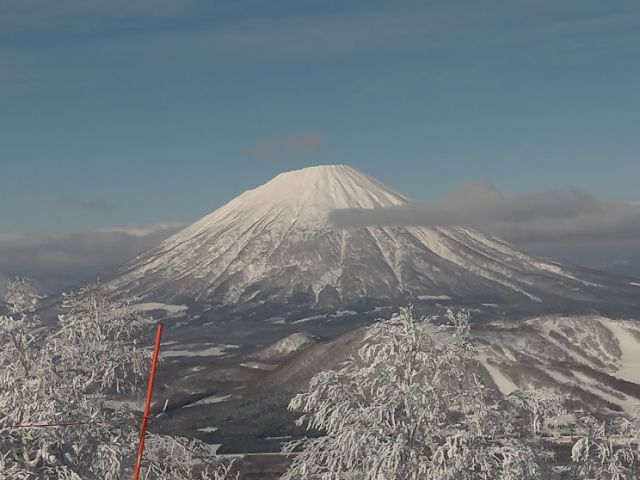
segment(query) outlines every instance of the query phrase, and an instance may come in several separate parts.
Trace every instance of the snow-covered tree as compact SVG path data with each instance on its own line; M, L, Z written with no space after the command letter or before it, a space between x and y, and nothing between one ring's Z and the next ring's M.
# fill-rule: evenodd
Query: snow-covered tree
M4 287L4 298L9 308L11 313L25 316L28 314L32 314L38 302L38 295L35 287L29 279L23 278L16 278L16 279L7 283Z
M55 327L40 325L32 311L37 300L27 281L17 281L9 285L7 299L11 315L0 318L0 454L4 459L5 467L20 472L12 474L17 478L86 479L116 479L132 454L136 419L128 408L109 408L107 402L113 392L136 389L145 384L143 375L148 364L149 353L139 341L147 321L126 303L106 299L97 286L91 286L64 298L65 313L59 317L59 325Z
M470 341L468 314L449 312L446 324L438 325L434 319L415 319L410 309L403 309L390 320L379 322L371 327L363 344L355 354L335 370L320 373L312 379L307 391L296 396L289 405L292 410L303 412L298 424L324 433L318 437L290 443L284 451L300 450L283 479L362 480L422 479L437 480L497 479L512 480L555 478L549 461L554 457L541 440L541 429L545 419L560 414L560 402L557 397L537 392L517 392L505 397L488 387L476 373L478 350Z
M221 463L216 455L215 448L196 439L158 435L149 435L147 439L146 454L147 461L143 466L141 478L147 480L218 480L237 478L237 473L234 477L230 472L232 463Z
M570 467L570 478L574 479L623 480L632 480L640 478L640 425L636 414L630 418L618 417L605 421L590 415L586 415L578 420L576 427L580 433L580 437L575 443L572 449L572 463Z
M10 315L0 317L0 478L63 480L112 480L124 478L131 472L136 448L139 415L128 408L124 402L113 402L120 395L144 390L151 352L140 339L151 337L150 319L134 308L132 300L116 300L104 294L99 285L93 285L64 297L63 312L55 326L41 325L33 312L37 296L27 281L18 280L7 287ZM155 467L148 471L147 479L173 478L191 479L191 473L182 462L174 471L185 473L184 477L153 476ZM156 441L173 442L171 438L159 437ZM172 459L166 458L163 464L169 464Z

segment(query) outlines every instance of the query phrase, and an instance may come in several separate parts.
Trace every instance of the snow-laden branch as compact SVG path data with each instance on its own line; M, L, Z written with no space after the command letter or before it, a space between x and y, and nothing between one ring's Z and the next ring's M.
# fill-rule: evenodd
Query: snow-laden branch
M64 311L56 327L43 328L34 313L37 296L27 281L18 281L9 285L7 300L11 314L0 318L0 478L23 480L113 480L126 478L132 467L139 421L137 414L129 409L123 401L119 407L112 401L124 393L134 394L144 389L150 354L143 339L150 339L150 319L132 307L133 300L117 300L104 294L99 285L92 285L64 298ZM190 480L194 474L203 470L195 462L185 463L185 457L173 455L164 457L157 453L154 465L147 460L146 480ZM208 455L207 462L221 468L210 471L214 480L223 478L226 472L214 456ZM174 441L169 437L153 437L149 452L158 452L157 443ZM195 444L204 453L205 446ZM171 477L162 472L173 472Z

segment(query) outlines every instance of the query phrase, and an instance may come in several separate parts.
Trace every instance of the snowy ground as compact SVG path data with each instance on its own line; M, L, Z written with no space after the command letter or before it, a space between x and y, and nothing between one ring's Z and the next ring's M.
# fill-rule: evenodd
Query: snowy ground
M214 345L204 349L182 350L161 350L161 356L166 357L216 357L225 355L231 350L238 348L238 345Z

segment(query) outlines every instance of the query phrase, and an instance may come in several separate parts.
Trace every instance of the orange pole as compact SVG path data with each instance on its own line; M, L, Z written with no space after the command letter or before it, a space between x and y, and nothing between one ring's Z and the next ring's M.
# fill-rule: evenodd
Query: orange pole
M163 326L160 322L157 326L156 331L155 345L152 360L151 368L149 376L144 411L142 421L140 437L136 461L133 474L133 480L138 480L139 478L144 448L147 426L148 422L156 371L162 334Z

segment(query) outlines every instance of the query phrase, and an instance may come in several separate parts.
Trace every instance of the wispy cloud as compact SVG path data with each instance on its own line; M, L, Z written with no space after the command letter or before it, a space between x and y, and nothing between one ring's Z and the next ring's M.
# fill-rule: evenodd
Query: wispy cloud
M111 29L114 25L111 21L119 21L121 30L134 25L142 25L168 18L183 12L187 12L198 3L191 0L185 0L178 2L171 0L140 0L133 2L126 0L93 0L89 2L82 0L60 0L54 3L43 0L4 0L0 5L1 22L7 26L40 32L58 29L64 29L69 33L80 33L106 29Z
M270 159L281 155L296 154L307 154L319 151L325 148L326 144L324 137L318 133L314 132L298 132L275 139L263 140L257 142L247 149L247 153L250 157L258 159Z
M49 36L62 40L64 48L77 47L79 37L86 40L97 39L103 48L106 42L117 49L163 56L177 48L207 54L246 54L270 57L328 55L344 53L379 52L384 50L409 49L441 51L445 47L477 45L496 47L522 42L547 45L557 49L558 41L571 51L589 49L582 39L587 34L591 42L608 32L613 36L621 36L635 28L640 12L635 5L622 5L615 9L584 7L584 2L569 0L559 10L555 2L527 0L516 6L506 7L504 2L490 1L483 3L483 8L453 8L449 5L418 2L381 3L325 1L321 8L304 2L284 1L277 5L263 0L241 0L222 2L155 0L128 1L124 0L63 0L52 2L41 0L6 0L0 3L0 39L5 35L15 35L31 46L34 37L45 39ZM40 45L48 48L57 42L47 42ZM487 29L495 33L487 36Z
M72 209L108 215L116 212L119 208L116 203L106 199L90 198L81 198L68 196L60 199L59 202L62 206Z
M453 8L449 5L420 2L375 3L334 1L323 3L321 8L304 2L285 1L274 7L274 3L261 0L242 0L219 2L156 0L127 1L123 0L63 0L52 2L41 0L7 0L0 3L0 49L3 55L14 57L5 76L10 75L0 91L0 96L30 88L43 88L57 78L62 86L83 77L88 63L103 58L118 58L120 62L138 63L140 58L164 61L168 55L197 56L204 65L214 57L226 56L237 60L242 57L277 59L284 58L306 60L311 58L355 54L406 51L439 53L436 58L445 59L470 46L493 52L516 45L535 50L542 49L546 58L557 56L559 45L571 51L590 51L595 45L630 44L627 31L635 31L640 11L633 6L614 9L581 8L582 2L571 0L563 4L564 8L554 16L555 2L523 1L521 5L505 8L504 2L491 1L483 4L483 8ZM466 79L465 71L460 71L459 78ZM469 68L469 62L465 62L463 70Z

